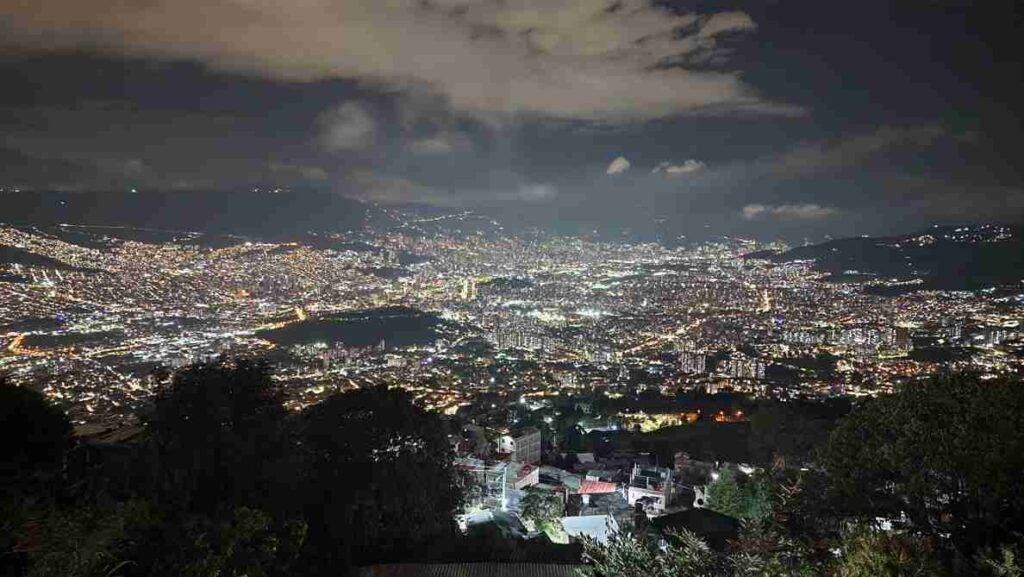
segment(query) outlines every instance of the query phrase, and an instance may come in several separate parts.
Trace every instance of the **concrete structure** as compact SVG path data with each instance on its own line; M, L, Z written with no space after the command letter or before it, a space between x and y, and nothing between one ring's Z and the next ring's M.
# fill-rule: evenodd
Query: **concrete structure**
M470 457L456 458L454 465L467 475L468 483L466 489L465 507L467 511L478 509L495 509L505 511L508 505L507 486L509 482L509 464L504 462L489 462Z
M540 468L534 465L513 463L509 465L515 474L510 476L510 480L514 476L513 488L517 490L524 490L526 487L538 485L540 481Z
M565 517L561 518L561 523L566 534L571 538L589 537L600 543L607 543L609 536L620 529L614 517L607 515L589 515L587 516Z
M498 441L498 452L511 455L512 460L520 463L535 464L539 462L541 458L541 432L533 427L524 429L517 434L501 436Z
M589 505L591 495L607 494L616 492L619 489L615 483L605 482L595 478L589 477L581 481L580 487L578 491L584 505Z
M634 506L640 499L645 499L645 508L651 511L658 512L664 511L671 499L672 495L673 482L671 469L654 467L648 468L643 468L638 465L634 465L627 488L627 501L630 506Z

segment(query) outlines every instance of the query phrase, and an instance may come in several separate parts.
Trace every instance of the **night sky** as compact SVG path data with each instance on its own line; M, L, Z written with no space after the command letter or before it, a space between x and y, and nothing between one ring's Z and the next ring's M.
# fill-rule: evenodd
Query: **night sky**
M517 222L602 228L665 228L679 234L716 233L814 237L902 232L937 223L1024 220L1024 163L1021 112L1024 90L1019 43L1023 9L1011 0L961 1L722 1L654 3L640 0L253 0L4 0L0 13L0 187L39 190L219 191L276 187L333 193L384 204L412 203L493 211ZM0 203L22 202L7 192Z

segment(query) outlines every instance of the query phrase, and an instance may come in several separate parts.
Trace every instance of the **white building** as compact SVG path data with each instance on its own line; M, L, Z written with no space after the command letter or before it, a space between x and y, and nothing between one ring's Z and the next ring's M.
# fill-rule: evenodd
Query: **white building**
M634 506L640 499L645 499L645 508L657 512L664 511L671 499L673 483L672 476L672 470L667 468L644 468L634 464L627 490L627 501L630 506Z
M497 444L498 452L510 455L512 460L521 463L535 464L539 462L541 457L541 434L539 430L531 427L521 431L516 435L504 435L499 438Z

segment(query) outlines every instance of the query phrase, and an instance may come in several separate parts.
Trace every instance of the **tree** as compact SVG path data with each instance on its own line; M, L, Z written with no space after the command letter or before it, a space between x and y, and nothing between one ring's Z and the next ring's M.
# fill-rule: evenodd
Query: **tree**
M718 478L708 485L706 496L707 508L742 520L759 521L766 517L771 511L770 480L762 473L738 478L735 472L731 469L725 469L719 473Z
M26 577L170 577L189 576L261 577L290 574L305 534L301 523L278 524L265 512L243 507L237 509L219 519L204 515L173 516L145 501L130 501L111 507L80 506L49 510L40 516L38 522L23 527L20 549L27 558Z
M220 508L231 510L237 505L280 507L287 494L274 484L283 459L289 454L290 446L281 394L271 379L268 364L262 361L220 359L213 362L193 366L176 373L168 386L158 392L151 413L146 420L147 442L145 459L151 473L152 491L158 501L183 511L211 513Z
M47 400L42 394L27 388L10 384L0 376L0 440L0 497L21 499L43 497L52 486L63 466L66 452L70 446L72 429L70 422L62 410Z
M439 417L415 406L409 394L401 390L379 387L334 395L311 407L302 417L300 443L308 464L302 492L309 529L310 548L328 567L353 562L366 563L423 557L437 541L450 538L457 532L453 518L461 504L461 479L453 465L453 452Z
M583 416L577 405L576 399L572 397L560 400L556 407L556 413L552 428L555 435L555 443L562 452L582 452L585 447L585 438L579 424Z
M986 577L1024 577L1024 536L1016 535L1012 541L995 546L986 547L978 555L976 561L977 574Z
M545 491L534 487L528 487L525 491L525 495L520 502L520 511L523 518L532 521L538 529L547 531L560 530L559 521L564 513L564 504L559 496L549 491Z
M584 559L598 570L590 572L590 577L631 577L645 575L672 575L678 577L700 577L713 575L717 577L809 577L817 574L821 565L811 558L808 547L788 531L793 498L799 492L799 483L788 484L782 472L773 469L761 475L766 513L744 521L738 538L730 542L724 551L713 550L700 538L689 532L668 532L657 551L647 540L618 535L606 545L587 542Z
M794 476L781 468L774 467L758 474L747 483L757 485L756 496L757 506L749 509L757 512L743 519L739 537L730 543L727 560L732 577L801 577L814 575L821 564L815 561L812 548L805 542L805 536L794 532L794 527L798 527L799 505L802 494L802 478L798 475Z
M123 558L118 548L119 542L125 538L125 507L119 506L111 510L88 507L71 508L67 510L51 509L40 515L36 522L27 523L21 529L19 550L25 554L28 560L26 573L28 577L117 577L124 574L130 563Z
M752 527L745 528L738 542L734 544L727 558L729 572L724 574L734 577L809 577L817 574L814 566L809 563L800 544L785 534L776 531L766 530L761 524L756 524Z
M879 531L864 525L858 525L847 531L840 542L839 553L829 573L837 577L940 577L947 574L929 541L922 538L907 534Z
M299 521L278 522L267 512L246 507L240 507L215 517L201 514L193 514L182 517L170 515L164 510L141 503L132 508L126 528L122 557L132 560L125 569L127 577L171 577L186 576L263 577L294 574L306 533L305 524Z
M947 535L962 558L971 558L978 547L1004 541L1024 524L1024 386L1009 380L982 380L972 375L955 375L936 378L923 384L908 384L892 395L875 399L856 408L830 436L819 460L827 479L829 503L838 515L866 519L884 517L897 521L904 519L911 531L938 538Z
M585 577L808 577L820 574L803 554L803 548L782 532L779 525L768 521L746 523L739 539L731 544L726 551L716 551L696 535L687 531L669 532L657 546L646 538L623 534L612 535L607 543L601 544L589 539L584 540L584 560L587 565L582 572Z
M752 458L761 463L769 463L773 457L779 456L794 464L800 464L812 460L815 448L837 423L838 419L849 411L849 402L832 400L827 402L815 402L795 401L783 403L774 401L759 403L752 411L750 419L750 434L748 438L748 445Z
M0 376L0 440L0 504L0 565L24 564L25 558L19 548L24 539L23 528L36 517L31 509L51 502L58 493L67 450L71 445L71 424L65 414L38 392L8 383Z
M717 577L725 575L723 559L717 554L701 539L689 531L680 531L667 536L665 545L661 550L646 538L622 533L613 533L605 544L585 537L583 559L586 565L580 573L585 577Z

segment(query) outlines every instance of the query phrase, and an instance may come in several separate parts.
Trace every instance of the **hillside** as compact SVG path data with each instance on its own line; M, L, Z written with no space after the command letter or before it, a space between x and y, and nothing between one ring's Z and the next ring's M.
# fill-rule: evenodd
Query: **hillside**
M877 292L900 292L908 290L975 290L1018 283L1024 276L1024 238L1020 227L984 225L967 227L937 227L914 234L890 237L861 237L832 240L824 243L794 248L780 253L764 251L749 254L745 258L763 258L776 262L790 262L798 260L814 260L816 269L839 278L856 276L902 282L920 279L921 283L895 286L875 285L871 289Z

